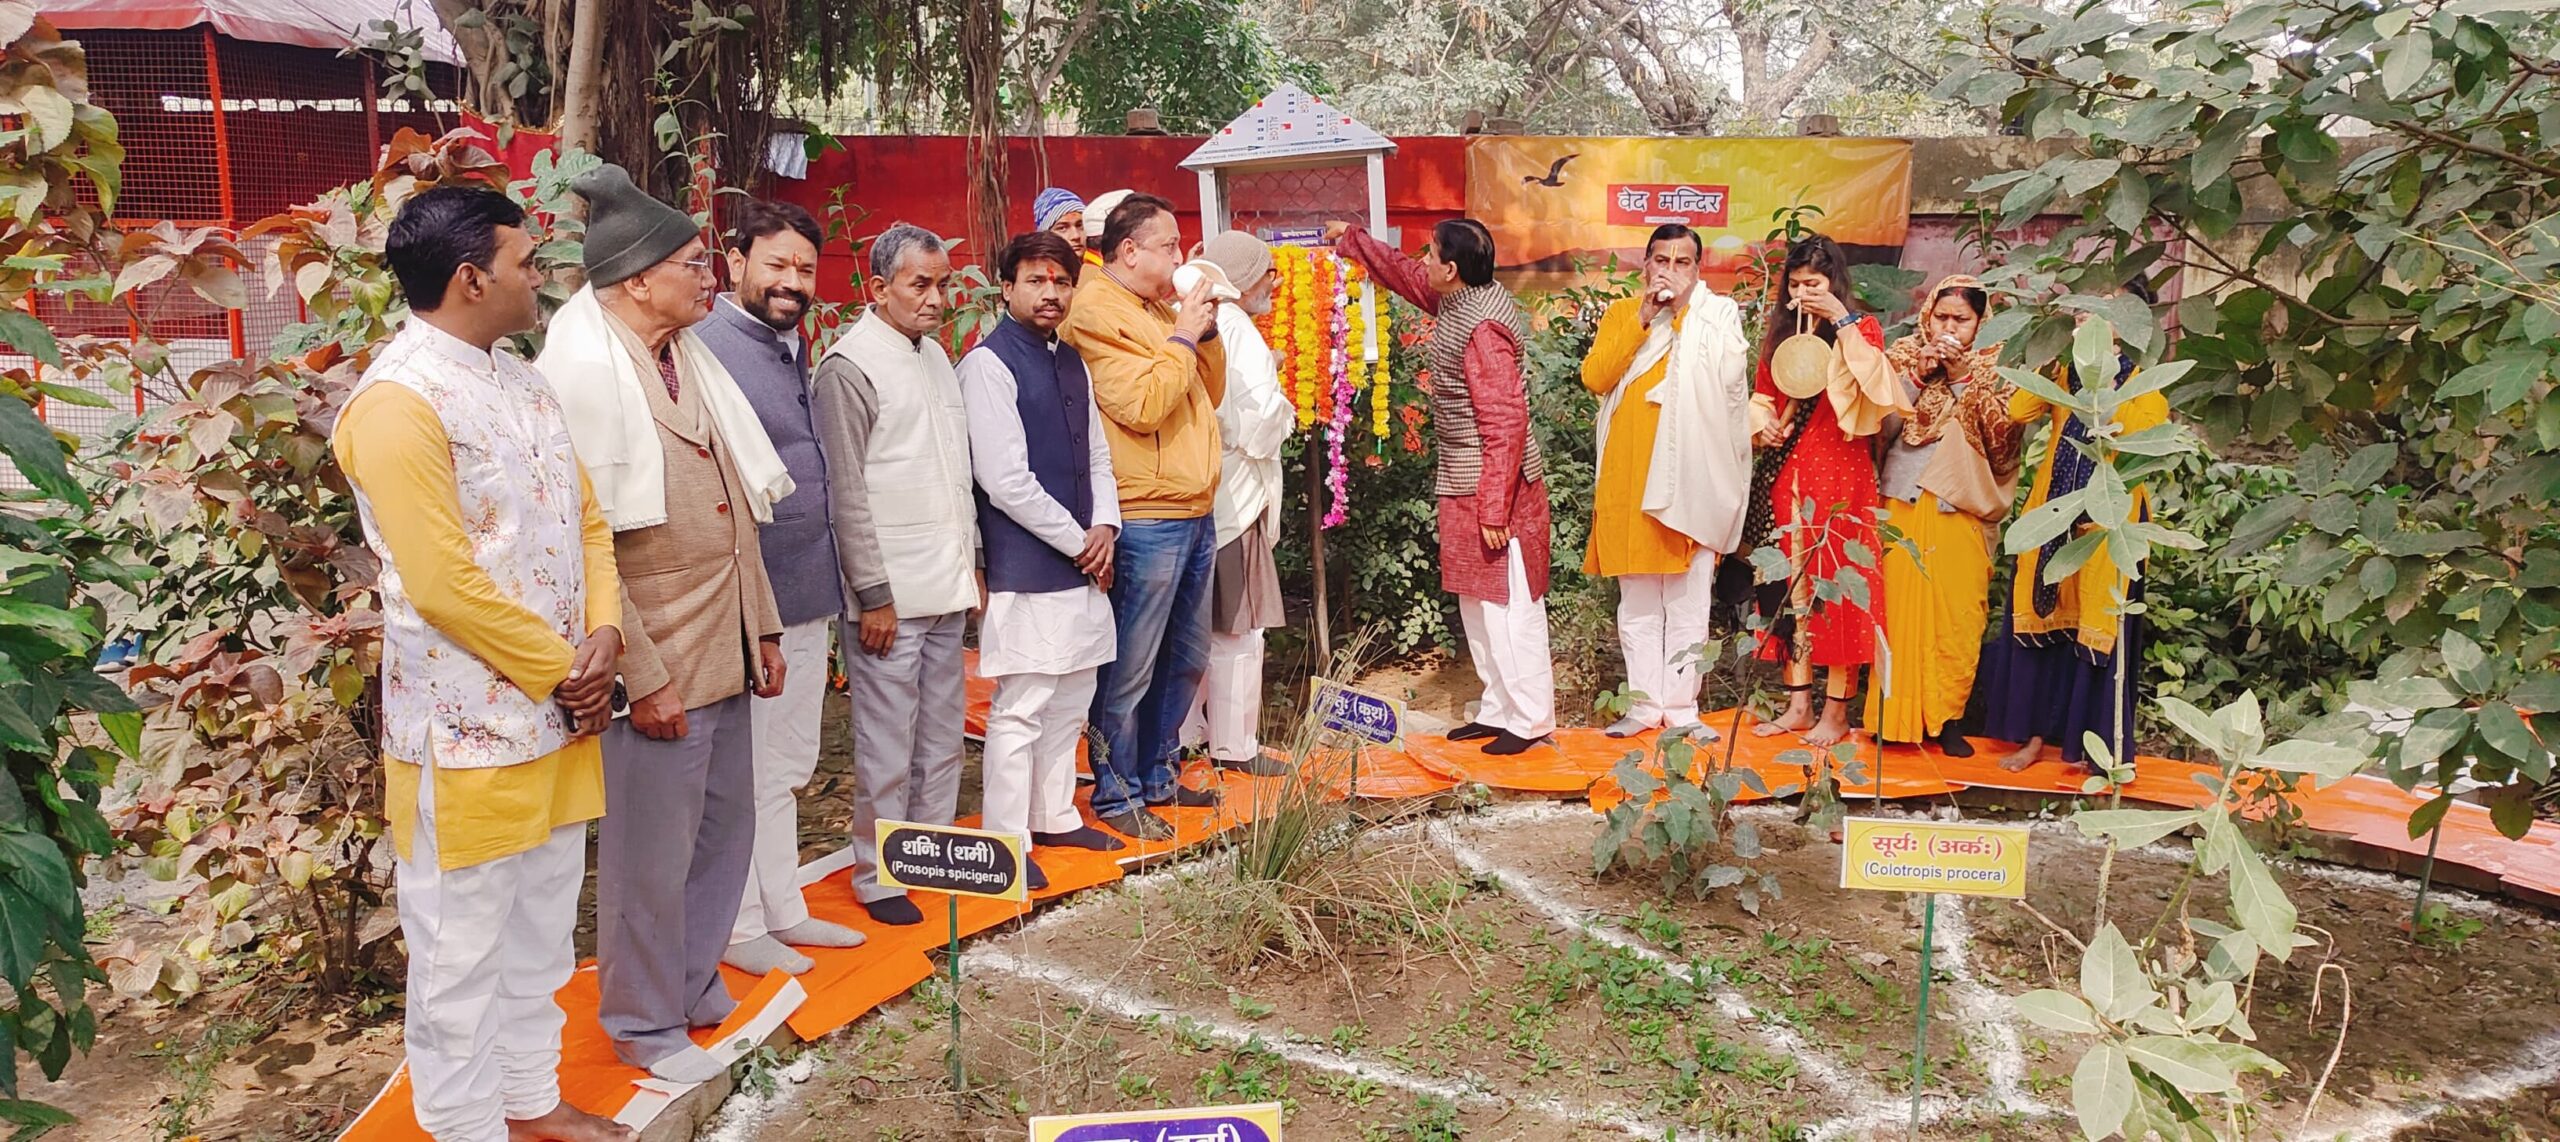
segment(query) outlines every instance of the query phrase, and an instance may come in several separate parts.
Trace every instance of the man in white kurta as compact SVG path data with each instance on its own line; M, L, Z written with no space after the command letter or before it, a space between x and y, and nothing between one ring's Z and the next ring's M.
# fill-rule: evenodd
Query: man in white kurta
M1079 266L1074 250L1054 234L1035 232L1016 237L997 256L1008 316L956 366L966 406L989 594L979 633L980 673L996 680L983 749L983 827L1022 836L1029 845L1115 850L1122 842L1084 823L1075 803L1075 752L1096 686L1097 668L1115 658L1116 632L1108 591L1120 518L1110 448L1080 357L1054 335L1071 303ZM1034 857L1026 870L1030 888L1048 885Z
M1264 629L1285 623L1273 551L1280 534L1282 452L1296 412L1281 390L1274 357L1253 320L1270 309L1278 277L1268 244L1250 234L1230 229L1209 239L1202 258L1218 267L1239 297L1235 304L1217 307L1218 340L1226 346L1226 391L1216 410L1221 432L1221 477L1213 499L1216 542L1209 658L1201 696L1185 726L1184 742L1204 745L1214 765L1259 776L1286 774L1287 763L1263 755L1257 734L1263 703Z

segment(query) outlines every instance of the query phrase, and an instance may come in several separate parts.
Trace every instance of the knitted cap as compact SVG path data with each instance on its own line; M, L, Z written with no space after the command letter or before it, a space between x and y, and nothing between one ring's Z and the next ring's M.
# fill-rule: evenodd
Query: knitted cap
M592 286L608 286L636 276L682 249L687 243L700 236L700 229L687 214L654 198L636 186L623 168L607 163L576 179L570 188L589 203L584 238L584 268Z
M1051 187L1041 190L1035 198L1032 229L1036 231L1047 231L1063 214L1085 210L1085 202L1072 192L1058 187Z
M1236 291L1243 292L1252 290L1273 265L1273 255L1267 243L1252 234L1237 230L1224 230L1207 240L1203 256L1206 260L1217 264Z
M1084 211L1084 226L1088 241L1099 239L1104 231L1109 213L1134 192L1125 188L1107 192L1091 200Z

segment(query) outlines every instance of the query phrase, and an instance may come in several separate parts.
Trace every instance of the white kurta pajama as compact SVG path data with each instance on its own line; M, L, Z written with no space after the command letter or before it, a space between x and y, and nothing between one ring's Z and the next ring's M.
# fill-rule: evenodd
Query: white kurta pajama
M799 794L813 778L821 751L821 730L832 636L844 608L828 498L825 457L814 434L806 343L797 332L777 331L739 306L732 293L717 298L712 314L693 328L742 390L796 486L793 494L774 506L772 520L759 528L758 538L781 617L785 683L780 695L749 704L749 720L753 739L755 832L747 886L728 941L733 947L794 930L811 918L799 882Z
M984 829L1021 834L1071 832L1084 824L1075 803L1075 752L1096 687L1098 668L1116 656L1116 627L1108 593L1090 585L1048 592L991 591L979 631L979 673L996 680L982 752ZM982 350L966 355L956 368L967 408L972 472L987 503L1070 559L1082 551L1086 532L1067 507L1043 490L1030 467L1015 379L994 352ZM1119 527L1121 520L1109 444L1098 405L1089 401L1088 462L1092 526Z
M1295 410L1279 387L1276 361L1249 314L1229 304L1216 312L1219 340L1226 346L1227 390L1217 410L1222 442L1221 478L1214 497L1216 541L1222 551L1260 524L1259 542L1275 544L1280 532L1283 470L1281 452L1294 423ZM1230 632L1212 628L1204 685L1181 735L1186 744L1205 744L1210 756L1217 761L1240 762L1259 756L1258 726L1263 702L1264 633L1260 627Z
M576 966L573 937L586 867L587 826L583 823L555 828L547 842L530 851L461 868L439 868L432 780L420 782L414 838L409 855L395 858L395 897L409 960L403 1032L416 1121L436 1142L508 1142L506 1121L538 1118L562 1104L557 1077L566 1017L554 994L569 982Z
M799 792L812 778L822 749L823 701L830 690L829 663L833 633L841 618L831 615L784 627L780 643L785 665L785 688L776 698L755 700L749 708L755 752L755 838L748 885L729 939L733 946L793 928L811 918L798 883L800 852L798 833Z
M349 402L333 444L352 481L367 544L382 560L382 742L395 841L395 900L408 953L406 1052L417 1124L439 1142L506 1142L509 1120L541 1117L561 1104L557 1075L565 1017L554 996L575 968L572 938L585 865L586 821L601 811L601 759L593 738L577 738L553 695L585 633L619 621L607 530L571 448L561 407L540 374L508 353L480 350L414 316L378 357ZM439 822L438 788L463 802Z

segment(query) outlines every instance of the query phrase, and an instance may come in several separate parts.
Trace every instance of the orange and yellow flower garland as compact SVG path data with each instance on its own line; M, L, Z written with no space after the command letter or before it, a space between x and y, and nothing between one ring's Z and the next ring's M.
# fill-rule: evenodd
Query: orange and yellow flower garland
M1279 279L1264 327L1283 391L1291 398L1300 430L1311 430L1349 420L1357 403L1338 409L1336 401L1355 402L1364 384L1368 388L1370 435L1382 441L1390 436L1392 320L1385 299L1360 265L1324 249L1275 245L1273 252ZM1378 359L1368 361L1364 352L1373 310ZM1339 473L1327 483L1339 486Z
M1375 312L1375 341L1378 357L1372 366L1373 378L1370 390L1372 407L1372 436L1381 441L1389 436L1390 390L1392 386L1392 372L1390 366L1390 348L1393 343L1391 306L1386 299L1380 298L1374 281L1363 280L1362 288Z

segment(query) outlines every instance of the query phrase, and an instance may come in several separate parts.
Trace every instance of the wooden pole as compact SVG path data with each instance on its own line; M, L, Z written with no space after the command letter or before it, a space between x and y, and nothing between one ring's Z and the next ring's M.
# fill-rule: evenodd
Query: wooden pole
M1318 443L1320 433L1312 433L1307 437L1306 466L1308 480L1311 576L1313 585L1313 616L1319 659L1319 671L1331 668L1331 654L1326 556L1323 520L1327 490L1322 465L1323 459Z

